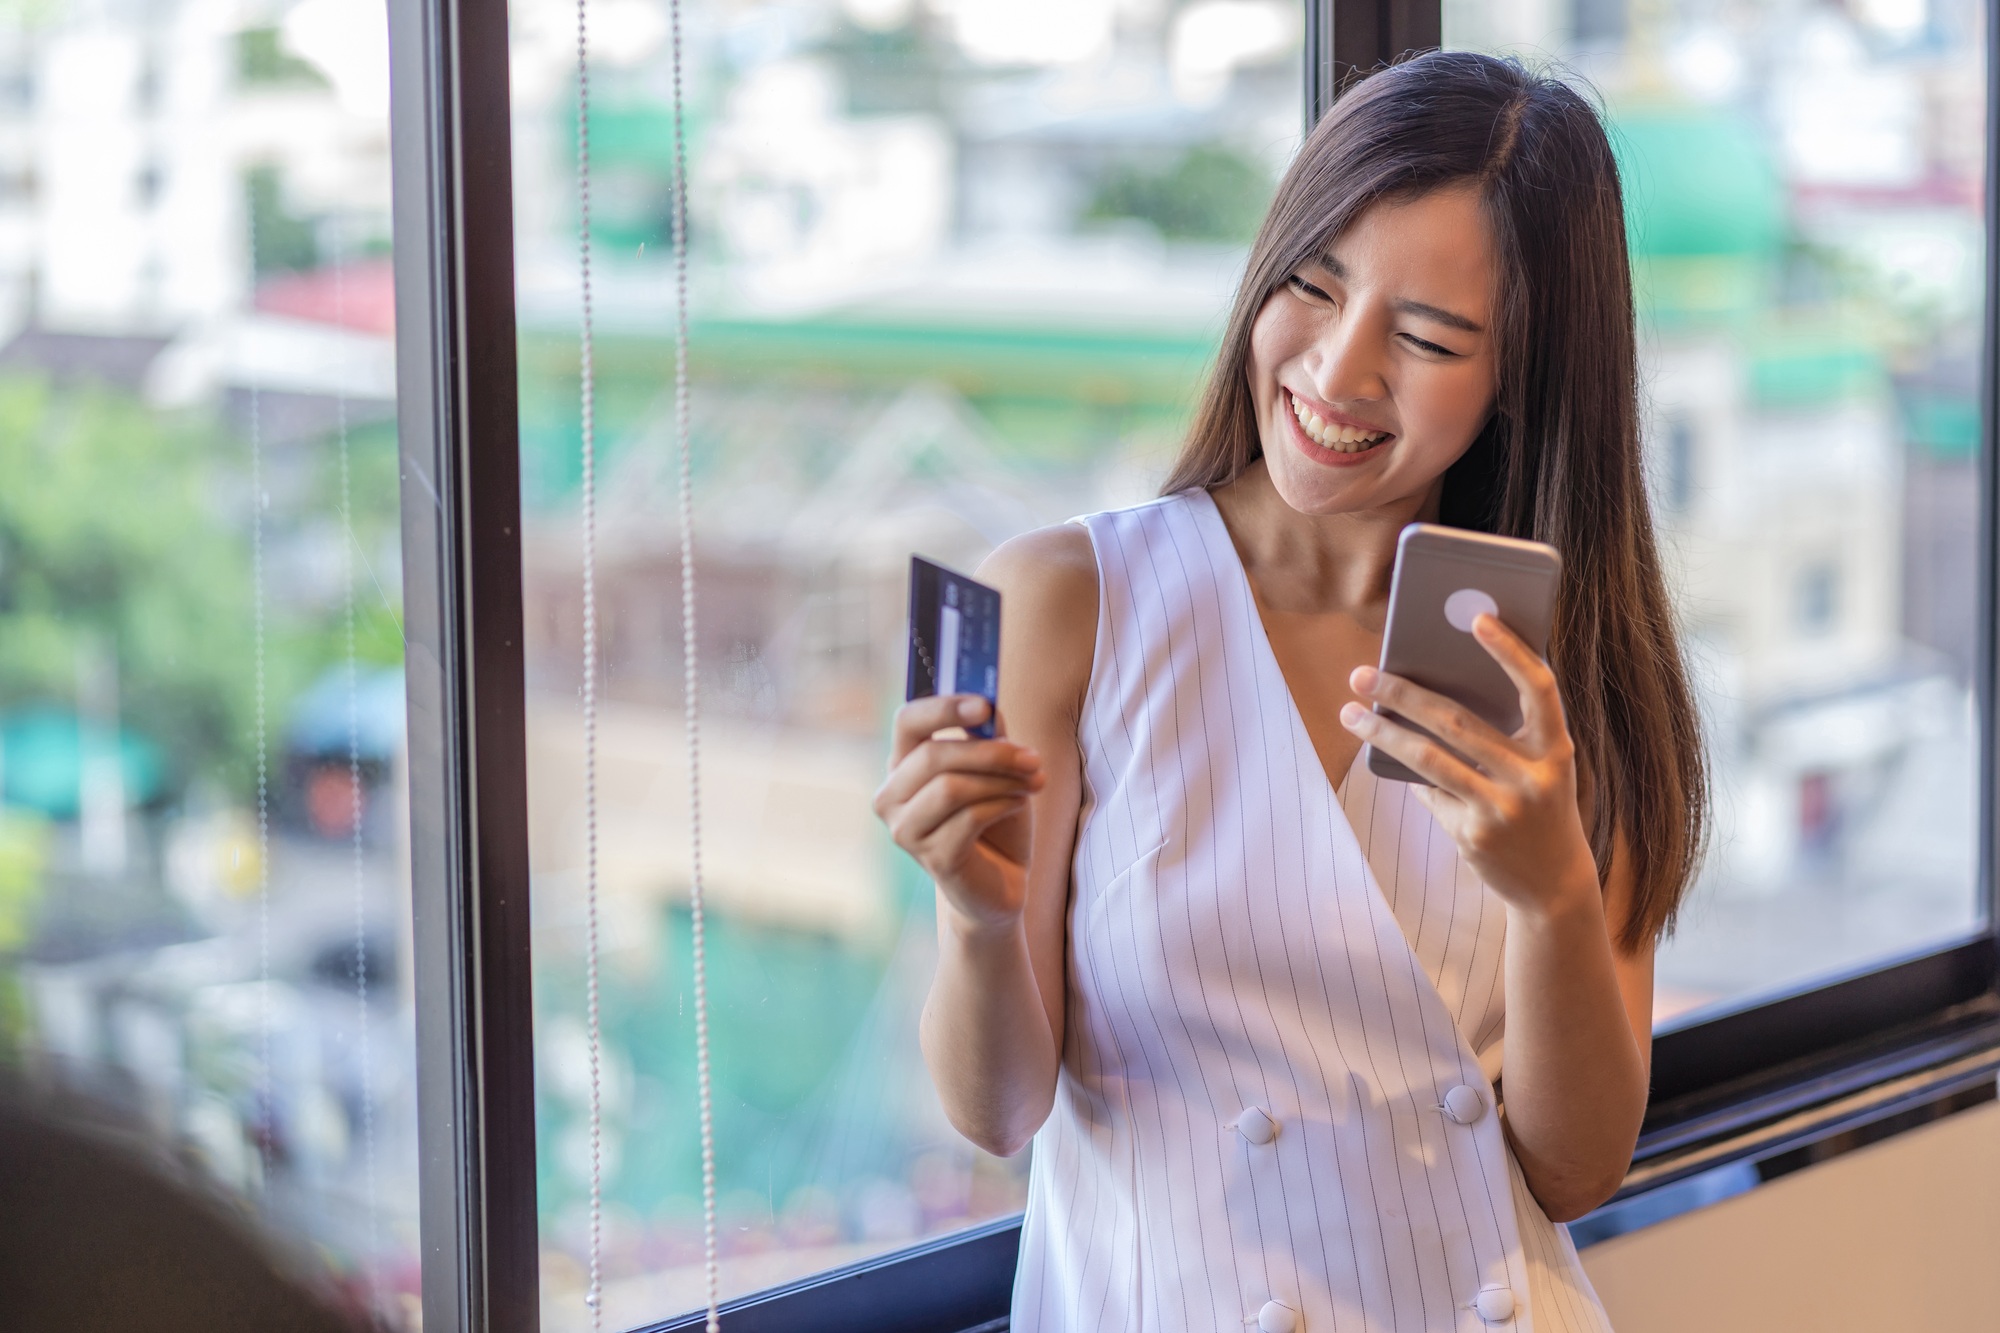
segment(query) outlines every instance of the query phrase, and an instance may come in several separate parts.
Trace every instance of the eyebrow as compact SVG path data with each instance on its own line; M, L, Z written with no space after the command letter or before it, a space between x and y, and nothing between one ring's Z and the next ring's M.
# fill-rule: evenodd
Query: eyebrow
M1393 308L1400 312L1414 315L1470 333L1481 333L1485 330L1480 324L1458 313L1426 303L1410 300L1392 301ZM1349 281L1349 274L1345 266L1331 255L1321 255L1317 262L1340 282Z

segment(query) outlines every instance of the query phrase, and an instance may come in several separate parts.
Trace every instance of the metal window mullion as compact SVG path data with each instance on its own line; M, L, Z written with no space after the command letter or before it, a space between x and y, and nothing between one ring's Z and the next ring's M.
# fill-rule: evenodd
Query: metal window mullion
M1996 218L1995 193L2000 181L2000 81L2000 0L1987 0L1985 29L1986 49L1985 188L1983 192L1985 247L1983 345L1980 372L1981 425L1978 464L1978 625L1974 688L1979 729L1978 780L1980 791L1977 872L1986 934L2000 960L2000 816L1995 809L2000 797L2000 760L1996 760L1995 702L2000 693L2000 539L2000 460L1996 460L1996 447L2000 447L2000 218ZM2000 991L1999 974L1989 984Z
M1308 131L1331 106L1340 89L1360 77L1407 54L1439 48L1442 43L1442 0L1306 0L1304 93L1306 124Z
M1303 96L1304 130L1308 134L1332 104L1334 88L1331 60L1334 0L1304 0Z
M424 1327L431 1333L533 1333L539 1322L529 938L518 457L506 9L503 0L391 0L391 130L395 201L399 447L401 456L414 968L417 1007L420 1221Z

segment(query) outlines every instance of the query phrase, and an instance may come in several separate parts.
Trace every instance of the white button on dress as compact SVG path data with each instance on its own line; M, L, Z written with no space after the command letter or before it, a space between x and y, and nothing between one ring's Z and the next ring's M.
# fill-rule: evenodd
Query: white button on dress
M1241 1136L1251 1144L1261 1146L1270 1144L1277 1135L1279 1127L1277 1121L1261 1107L1252 1106L1244 1110L1234 1122L1234 1127Z
M1468 1085L1459 1085L1451 1088L1444 1096L1443 1109L1446 1116L1456 1124L1469 1126L1475 1123L1485 1114L1486 1100L1479 1091Z
M1516 1310L1516 1300L1513 1292L1507 1287L1494 1285L1482 1288L1474 1299L1473 1308L1483 1321L1489 1324L1505 1323L1512 1319Z
M1261 1333L1300 1333L1302 1323L1296 1308L1274 1299L1265 1303L1258 1312L1257 1325Z

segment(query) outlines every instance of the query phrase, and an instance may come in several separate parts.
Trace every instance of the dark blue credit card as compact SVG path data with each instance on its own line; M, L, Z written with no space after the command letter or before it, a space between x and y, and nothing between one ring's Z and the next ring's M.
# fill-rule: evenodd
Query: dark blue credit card
M1000 595L995 589L921 557L912 557L909 602L909 642L906 699L953 694L979 694L997 707L997 676L1000 629ZM990 739L995 733L991 713L986 723L967 729L971 734Z

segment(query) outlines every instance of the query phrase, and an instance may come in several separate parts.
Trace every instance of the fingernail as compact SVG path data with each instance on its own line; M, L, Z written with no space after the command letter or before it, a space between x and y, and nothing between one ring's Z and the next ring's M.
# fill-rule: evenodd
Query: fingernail
M1366 714L1367 710L1357 703L1349 702L1341 707L1340 716L1343 724L1350 726L1357 725Z
M958 715L967 722L977 722L983 719L986 709L985 700L975 697L962 700L958 706Z
M1364 665L1353 670L1350 680L1353 687L1360 692L1372 692L1379 684L1379 674L1376 668Z

